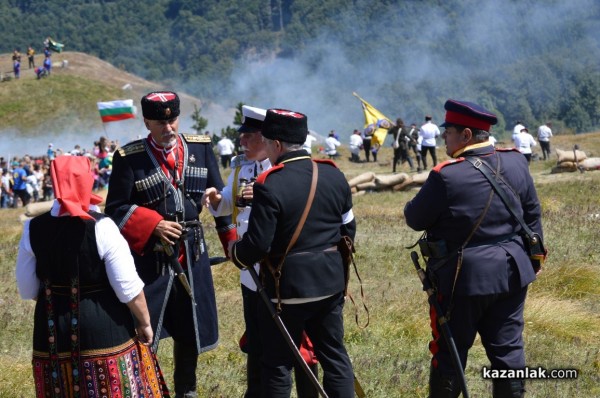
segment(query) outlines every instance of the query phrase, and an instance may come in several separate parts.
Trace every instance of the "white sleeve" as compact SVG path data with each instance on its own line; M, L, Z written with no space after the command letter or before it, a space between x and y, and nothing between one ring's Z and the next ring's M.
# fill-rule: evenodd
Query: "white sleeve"
M342 224L347 224L353 220L354 218L353 210L351 208L348 212L342 215Z
M216 210L213 209L210 205L208 209L211 214L216 217L230 215L233 213L233 184L237 184L237 180L235 183L233 180L236 173L234 168L229 175L227 184L221 192L222 198Z
M29 231L30 220L26 220L24 224L23 231L19 245L19 249L17 257L16 270L16 279L19 292L22 299L33 299L37 298L39 289L40 282L36 274L36 259L30 244Z
M105 217L96 223L96 237L98 252L100 257L104 262L109 281L119 300L124 303L128 303L140 293L144 286L144 284L138 275L135 266L127 241L124 239L115 223L109 217Z

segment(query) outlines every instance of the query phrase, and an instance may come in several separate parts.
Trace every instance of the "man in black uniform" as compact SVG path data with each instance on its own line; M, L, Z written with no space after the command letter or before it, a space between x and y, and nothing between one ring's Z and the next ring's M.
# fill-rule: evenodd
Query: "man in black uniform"
M449 317L449 326L454 338L463 368L466 366L468 352L478 332L493 369L521 369L525 367L524 346L522 335L524 325L523 312L528 285L535 280L536 275L520 234L521 227L485 177L467 158L476 156L490 165L492 172L502 176L501 186L512 200L512 206L532 231L542 235L540 203L524 157L514 149L497 150L489 142L489 128L498 121L494 114L473 103L448 100L445 105L446 112L444 137L447 154L453 158L435 167L416 197L406 204L404 211L407 224L416 231L426 230L427 249L436 253L428 257L427 272L437 282L438 296L443 314L437 314L431 309L432 325L437 325L436 318L443 315ZM435 326L429 351L433 354L430 373L430 397L456 397L461 393L448 349ZM519 379L493 379L493 397L522 397L524 393L524 381Z
M270 108L264 121L262 133L266 141L266 150L273 167L262 174L254 185L254 199L248 230L242 239L233 245L231 251L233 261L239 268L247 268L264 259L261 270L267 293L281 310L280 315L296 345L300 345L303 329L311 340L324 372L323 385L329 397L354 397L353 370L343 342L343 314L345 275L342 259L335 247L343 234L354 238L355 228L350 188L344 176L330 160L313 161L302 147L308 133L306 116L297 112ZM289 397L291 388L290 372L293 367L295 358L272 318L266 306L259 306L260 335L263 346L262 369L262 396L272 398ZM292 246L288 248L307 204L315 167L318 175L314 199L300 233ZM271 271L283 261L280 275Z
M180 97L174 92L152 92L142 98L141 102L145 126L150 132L147 137L127 144L115 152L105 211L115 222L130 245L138 273L144 282L153 329L159 338L172 337L174 342L174 378L176 398L196 397L196 371L198 354L216 347L218 340L217 312L211 271L199 216L202 207L201 197L207 187L224 188L214 154L208 136L178 134ZM215 218L216 228L224 248L229 240L235 239L236 232L230 216ZM183 270L188 282L188 286L174 274Z

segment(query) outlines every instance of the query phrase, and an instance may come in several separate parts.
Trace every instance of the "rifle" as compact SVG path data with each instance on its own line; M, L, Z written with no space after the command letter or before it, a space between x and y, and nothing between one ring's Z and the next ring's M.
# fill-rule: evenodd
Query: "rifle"
M436 320L449 349L456 374L457 373L461 390L464 398L469 398L465 375L455 343L450 329L447 323L448 319L443 315L440 304L437 300L437 290L435 286L428 277L425 271L419 264L419 257L416 251L411 251L411 258L423 287L423 290L428 294L428 301L438 315Z

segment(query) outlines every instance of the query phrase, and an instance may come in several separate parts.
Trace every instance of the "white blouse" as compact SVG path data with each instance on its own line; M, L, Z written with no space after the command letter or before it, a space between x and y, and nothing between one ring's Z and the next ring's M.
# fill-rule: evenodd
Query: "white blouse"
M97 247L100 259L104 261L109 282L112 288L121 302L128 303L142 291L144 284L138 275L135 266L127 241L123 237L114 222L108 216L95 223L95 228ZM16 268L16 277L18 289L22 299L37 299L40 282L36 275L36 258L31 246L29 232L30 219L24 222L23 233L19 245ZM59 204L55 199L51 212L51 216L58 216ZM90 205L90 210L99 211L97 206Z

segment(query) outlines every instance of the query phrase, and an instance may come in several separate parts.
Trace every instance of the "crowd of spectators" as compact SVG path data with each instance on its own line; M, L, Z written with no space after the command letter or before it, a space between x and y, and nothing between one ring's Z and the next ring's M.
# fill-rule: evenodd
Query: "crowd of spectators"
M32 156L27 154L22 157L14 156L10 160L0 156L0 169L2 170L0 208L16 208L34 202L54 200L54 193L50 171L50 162L58 156L86 156L90 158L93 167L94 177L94 190L96 191L107 188L112 166L112 160L113 154L119 144L104 137L100 137L100 139L94 142L91 149L82 148L79 144L69 151L64 151L50 143L44 156Z

